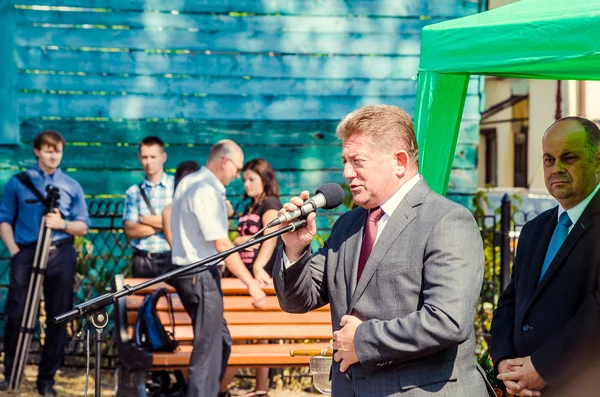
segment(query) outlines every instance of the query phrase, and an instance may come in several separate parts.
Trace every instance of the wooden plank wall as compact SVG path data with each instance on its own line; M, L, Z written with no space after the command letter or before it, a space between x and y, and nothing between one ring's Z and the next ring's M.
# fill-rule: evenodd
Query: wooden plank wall
M331 181L342 182L340 148L334 133L337 121L350 110L370 103L392 103L414 112L421 29L424 25L479 12L479 0L71 0L14 0L16 74L20 145L0 147L0 189L15 171L35 164L31 151L32 138L44 127L61 130L68 142L62 166L80 182L89 197L122 196L128 186L141 180L142 173L136 158L136 143L147 134L160 135L168 144L168 169L172 171L181 160L204 161L211 144L225 137L241 143L247 158L266 157L276 168L284 196ZM474 191L477 183L476 160L480 96L479 80L471 81L449 192ZM231 196L242 195L241 181L234 182L228 191Z
M0 70L0 145L5 144L15 144L19 143L19 125L16 100L17 93L16 84L17 77L16 68L16 62L12 61L15 51L15 43L16 25L14 15L14 8L11 0L0 0L0 57L3 61Z

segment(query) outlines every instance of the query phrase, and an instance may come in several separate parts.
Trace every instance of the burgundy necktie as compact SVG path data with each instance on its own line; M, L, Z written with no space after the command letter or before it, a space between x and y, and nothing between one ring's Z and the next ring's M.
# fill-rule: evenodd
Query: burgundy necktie
M377 224L385 212L379 207L375 208L371 209L368 215L360 253L359 262L357 272L357 284L360 278L366 263L371 253L376 241L378 228L377 229Z

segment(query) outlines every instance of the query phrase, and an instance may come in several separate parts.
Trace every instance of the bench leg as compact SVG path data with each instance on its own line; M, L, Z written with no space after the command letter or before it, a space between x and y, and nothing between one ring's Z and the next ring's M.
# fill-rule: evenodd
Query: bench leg
M119 370L116 397L147 397L146 389L147 377L147 371L131 371L120 365Z

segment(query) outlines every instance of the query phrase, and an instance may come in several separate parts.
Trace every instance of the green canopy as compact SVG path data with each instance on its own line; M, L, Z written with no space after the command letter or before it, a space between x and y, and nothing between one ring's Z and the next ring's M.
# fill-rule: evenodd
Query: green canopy
M444 194L447 187L469 78L471 74L526 78L569 80L600 80L600 0L522 0L499 8L474 15L427 26L422 31L421 48L415 121L420 153L421 172L434 191Z

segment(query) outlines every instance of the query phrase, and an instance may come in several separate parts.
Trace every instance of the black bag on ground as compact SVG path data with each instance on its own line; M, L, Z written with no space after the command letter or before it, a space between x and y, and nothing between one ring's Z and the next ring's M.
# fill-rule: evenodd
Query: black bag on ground
M172 352L177 348L178 342L175 338L175 327L174 314L171 295L166 288L160 288L155 290L150 294L146 295L139 309L135 327L135 340L136 346L146 348L155 351ZM171 331L167 331L163 325L158 314L156 306L160 298L166 297L168 305L168 312L171 325Z

